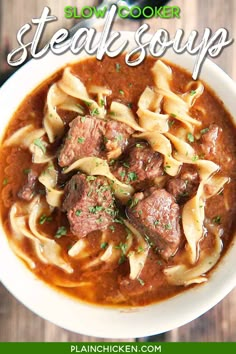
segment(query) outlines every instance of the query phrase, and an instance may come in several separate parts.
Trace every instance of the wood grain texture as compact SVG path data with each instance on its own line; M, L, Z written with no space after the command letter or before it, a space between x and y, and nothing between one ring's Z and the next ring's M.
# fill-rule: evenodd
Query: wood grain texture
M30 342L35 341L50 342L55 341L72 342L94 341L109 340L93 337L89 337L73 333L60 328L42 319L30 311L13 297L4 287L0 284L0 341ZM196 28L201 36L205 27L209 27L214 31L220 27L226 27L229 31L231 37L236 37L236 1L232 0L174 0L169 4L181 6L181 18L171 20L153 19L145 22L150 25L150 32L154 32L159 28L166 28L173 37L177 28L184 28L186 35ZM236 337L236 289L212 309L197 319L186 325L166 333L146 338L130 338L129 341L189 341L236 342ZM39 16L44 6L49 6L60 20L49 26L45 35L49 38L54 31L62 26L71 28L72 22L63 18L63 9L69 2L65 0L37 0L33 1L23 0L0 0L0 47L2 56L6 42L10 49L14 48L16 44L16 31L33 17ZM236 81L236 48L235 44L225 49L221 55L214 61ZM138 21L118 20L114 26L115 30L135 30L142 24ZM81 7L86 3L86 5L96 5L98 1L83 1L71 0L70 5Z

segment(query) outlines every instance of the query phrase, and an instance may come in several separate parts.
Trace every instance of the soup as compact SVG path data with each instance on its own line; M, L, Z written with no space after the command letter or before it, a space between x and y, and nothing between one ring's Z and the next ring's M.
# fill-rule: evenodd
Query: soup
M13 116L6 130L1 146L1 217L11 248L36 275L49 284L81 300L102 305L129 306L142 306L168 298L195 285L207 281L213 269L229 247L235 228L236 207L235 202L235 130L230 117L223 104L203 82L191 80L190 74L170 63L148 57L142 65L134 68L126 66L122 56L114 59L106 58L101 62L91 58L69 65L58 72L27 96Z

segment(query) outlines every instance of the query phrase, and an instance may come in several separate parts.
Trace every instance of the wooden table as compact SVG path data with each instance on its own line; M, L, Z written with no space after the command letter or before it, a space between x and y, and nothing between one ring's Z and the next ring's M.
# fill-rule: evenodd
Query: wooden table
M0 341L27 341L41 341L49 342L54 341L75 342L108 340L76 334L62 329L40 318L31 312L15 299L4 287L0 284ZM159 28L165 28L173 35L177 28L184 28L186 35L193 29L197 29L201 35L205 27L210 27L213 31L220 27L226 27L229 31L231 37L236 37L236 27L234 23L236 19L236 1L232 0L173 0L170 5L178 5L181 9L181 18L169 20L155 19L145 21L150 25L151 31L155 32ZM194 341L199 342L236 341L236 288L228 296L212 309L199 318L186 325L166 333L146 338L130 338L129 341ZM63 7L69 4L67 0L37 0L32 2L27 0L8 1L0 0L0 19L1 23L0 42L1 54L6 45L11 49L16 46L15 35L19 28L33 17L40 14L44 6L48 6L52 9L52 13L57 15L60 19L48 31L48 37L56 29L64 26L68 28L72 26L72 22L63 18ZM234 44L224 50L222 54L214 61L236 81L236 46ZM141 25L140 21L119 20L115 25L116 30L135 30ZM84 5L96 5L98 1L80 1L74 0L69 3L80 8ZM8 69L2 54L0 69Z

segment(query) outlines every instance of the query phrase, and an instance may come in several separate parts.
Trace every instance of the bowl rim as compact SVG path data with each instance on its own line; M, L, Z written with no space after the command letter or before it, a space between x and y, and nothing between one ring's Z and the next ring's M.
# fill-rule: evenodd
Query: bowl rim
M0 248L1 252L0 263L0 279L2 283L15 298L36 314L60 327L80 334L104 338L136 338L159 334L181 326L197 318L214 306L226 296L236 285L236 273L233 269L236 249L235 237L226 255L222 258L220 263L212 273L209 281L169 299L143 307L131 308L121 308L103 307L81 302L55 290L34 275L13 252L10 248L1 223L0 224ZM16 109L21 103L24 97L61 67L72 61L77 61L89 56L83 52L76 56L68 52L60 56L50 53L39 60L32 59L18 70L0 89L0 104L2 111L2 118L0 124L1 134ZM233 104L236 98L236 86L232 79L220 68L207 58L203 65L200 77L215 91L219 97L224 97L224 103L227 109L236 116L236 109ZM174 63L179 58L180 65L190 72L194 61L193 57L187 54L177 54L169 49L164 58ZM129 49L134 47L134 32L120 31L123 37L129 40ZM24 83L25 91L15 86L17 82ZM231 95L227 94L225 88L230 88ZM16 91L15 99L11 99L12 93ZM215 86L215 76L220 84ZM8 269L5 265L11 265ZM34 73L33 77L28 74Z

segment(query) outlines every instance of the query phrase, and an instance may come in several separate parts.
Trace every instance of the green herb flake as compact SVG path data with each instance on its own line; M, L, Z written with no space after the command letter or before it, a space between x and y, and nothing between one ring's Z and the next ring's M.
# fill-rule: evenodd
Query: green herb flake
M81 210L76 210L75 214L76 216L80 216L82 212Z
M205 128L200 131L201 135L206 134L209 130L209 128Z
M79 103L74 105L78 106L77 107L83 111L84 111L85 108L80 104Z
M176 118L178 116L176 114L172 113L170 113L170 116Z
M120 72L121 68L121 65L118 63L115 64L116 72Z
M129 168L131 166L126 162L124 162L123 165L124 167Z
M87 176L86 179L88 182L91 181L97 180L96 179L96 177L94 176Z
M123 171L119 171L119 174L123 180L124 176L125 178L126 172L122 170Z
M165 230L171 230L172 229L172 225L169 223L165 225L164 226Z
M165 173L167 170L171 168L171 166L169 165L165 165L164 168Z
M128 108L132 109L133 105L133 104L134 103L130 102L127 104Z
M82 116L84 117L81 117L81 121L83 124L86 120L86 116Z
M26 175L28 175L31 171L31 169L23 169L23 173Z
M6 178L4 178L3 182L3 186L7 185L8 183L8 179Z
M140 253L144 252L144 248L140 246L139 245L137 252Z
M104 99L100 99L100 106L103 107L105 106L105 100Z
M173 120L169 120L168 123L169 127L172 127L175 123L175 121Z
M39 138L38 138L34 140L33 144L38 147L40 148L44 155L46 152L46 148L41 139Z
M100 246L101 249L106 249L108 245L108 243L106 242L102 242Z
M116 141L122 141L123 139L123 135L121 134L117 134L117 136L115 138Z
M92 104L92 102L89 102L84 100L83 102L84 102L87 107L90 107Z
M198 160L199 158L199 156L198 155L194 155L192 158L193 163L194 162Z
M112 220L116 223L121 224L123 225L124 223L122 219L117 219L119 218Z
M115 116L117 114L115 112L111 111L109 113L110 116Z
M46 222L48 222L52 221L52 217L50 216L46 216L48 215L45 214L41 215L41 216L39 220L39 224L42 225Z
M90 206L88 209L90 213L95 214L100 212L104 209L103 206Z
M193 143L195 139L193 135L194 134L188 133L187 136L187 140L191 143Z
M132 208L138 204L139 200L138 198L135 198L131 199L129 203L129 207Z
M116 226L113 225L109 226L109 228L112 232L113 234L115 231L115 227Z
M84 137L80 137L77 139L78 143L83 144L85 140L85 138Z
M135 146L138 148L143 148L143 145L139 143L138 142Z
M99 112L98 108L96 108L92 110L91 113L92 116L100 114L99 113Z
M154 223L155 226L160 224L160 221L159 220L155 220Z
M212 222L216 224L220 224L221 222L221 216L218 215L216 216L212 219Z
M136 173L134 172L128 172L128 177L129 181L136 181L137 179L138 178Z
M196 94L196 90L191 90L190 92L190 96L194 96Z
M145 283L142 279L138 277L137 279L141 286L144 286L145 284Z
M123 90L121 89L120 88L119 92L122 96L123 95L125 94Z
M65 226L60 226L57 230L55 236L55 238L59 238L58 239L62 237L63 236L67 235L67 230Z

